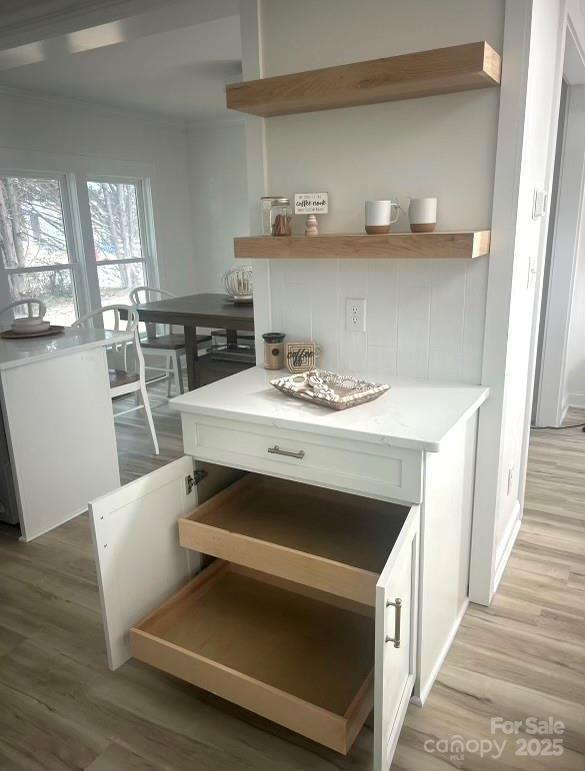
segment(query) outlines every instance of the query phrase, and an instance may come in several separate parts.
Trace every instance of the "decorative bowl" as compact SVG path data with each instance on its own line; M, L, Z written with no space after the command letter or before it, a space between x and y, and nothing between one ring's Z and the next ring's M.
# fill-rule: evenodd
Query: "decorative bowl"
M368 402L380 396L391 387L386 384L374 383L348 375L341 375L325 370L313 369L306 372L276 379L269 381L274 387L289 396L338 410L344 409Z
M224 275L224 284L226 292L230 298L236 303L251 303L253 300L253 289L252 266L237 266L227 271Z

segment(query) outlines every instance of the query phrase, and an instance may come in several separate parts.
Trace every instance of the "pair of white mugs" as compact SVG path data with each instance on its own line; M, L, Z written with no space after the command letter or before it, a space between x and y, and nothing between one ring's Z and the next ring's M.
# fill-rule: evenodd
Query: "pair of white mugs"
M365 201L365 229L368 234L384 234L389 232L391 225L398 220L401 208L398 202L390 200ZM436 227L437 198L433 197L410 199L408 214L412 232L432 232Z

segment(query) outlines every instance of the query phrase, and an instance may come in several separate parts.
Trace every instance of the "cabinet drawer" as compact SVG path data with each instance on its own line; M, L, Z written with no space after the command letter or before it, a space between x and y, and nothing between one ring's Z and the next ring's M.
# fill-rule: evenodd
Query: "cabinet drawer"
M208 418L182 413L184 451L202 460L345 491L362 493L371 497L420 503L422 494L422 453L416 450L330 437L310 433L277 428L270 428L247 422Z
M376 584L408 515L409 507L255 474L249 474L197 507L188 517L179 520L179 538L182 546L371 606L375 604Z
M130 631L131 650L136 658L222 697L342 753L347 753L373 705L374 623L373 613L361 613L335 602L335 598L297 593L290 589L290 584L223 561L216 561L162 606Z

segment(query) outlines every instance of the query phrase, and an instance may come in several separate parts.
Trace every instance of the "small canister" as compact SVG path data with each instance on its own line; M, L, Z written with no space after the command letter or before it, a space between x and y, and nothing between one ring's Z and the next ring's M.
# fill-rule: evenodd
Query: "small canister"
M281 333L263 333L264 345L264 368L268 370L278 370L283 368L284 364L284 342L285 334Z

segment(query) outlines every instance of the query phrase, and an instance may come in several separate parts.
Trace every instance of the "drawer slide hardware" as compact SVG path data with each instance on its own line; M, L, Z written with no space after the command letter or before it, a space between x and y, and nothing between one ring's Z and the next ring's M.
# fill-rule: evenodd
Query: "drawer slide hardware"
M401 621L402 601L400 598L396 598L394 602L390 601L386 601L386 607L394 606L395 610L395 630L394 637L386 636L385 643L392 642L395 648L400 648L401 640Z
M208 471L201 469L199 469L194 471L193 475L187 475L185 478L185 486L186 494L189 495L192 491L202 480L208 476Z
M274 447L269 447L267 451L270 454L276 454L290 457L303 460L305 453L303 450L295 451L291 451L282 449L277 445L272 446Z

